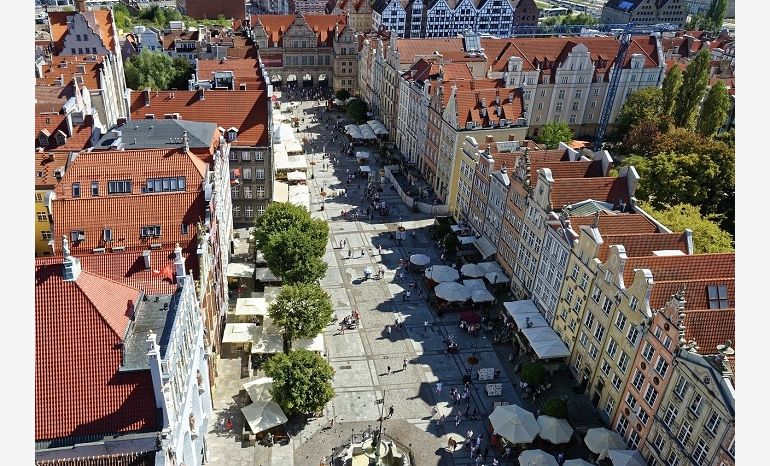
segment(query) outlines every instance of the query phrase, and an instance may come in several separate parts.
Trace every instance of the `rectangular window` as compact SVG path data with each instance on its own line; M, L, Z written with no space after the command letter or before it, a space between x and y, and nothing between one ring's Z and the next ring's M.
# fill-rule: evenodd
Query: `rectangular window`
M664 416L663 422L669 429L672 428L678 414L678 409L674 403L670 403L666 412Z
M571 288L568 288L565 298L565 301L568 303L566 304L570 304L574 295L574 288L570 287Z
M677 439L681 444L685 445L689 439L692 433L693 429L691 424L687 420L683 420L678 434Z
M593 326L595 320L594 316L592 312L588 311L584 320L585 326L588 330L591 330Z
M605 406L604 411L608 416L611 416L612 412L613 412L615 400L611 397L609 397Z
M716 435L716 434L721 422L721 418L718 413L715 409L711 414L705 426L706 428L711 434Z
M231 198L234 199L239 199L239 190L238 186L231 186Z
M636 389L638 391L641 393L642 388L645 380L645 377L643 373L638 369L635 372L632 382L632 384Z
M113 238L112 231L110 228L106 228L104 229L103 230L103 236L102 234L103 239L105 242L112 241L112 236Z
M39 202L37 203L43 202L43 195L40 193L35 193L35 202Z
M603 337L605 333L605 328L602 324L598 323L597 326L596 330L594 332L594 336L597 341L601 344Z
M693 453L692 457L695 462L699 465L705 464L709 449L708 445L703 438L699 438Z
M592 359L596 359L596 358L598 354L598 349L592 342L589 349L589 354Z
M91 184L91 195L94 196L94 197L99 196L99 185L98 181L92 181Z
M636 311L638 307L639 302L637 298L635 298L637 297L632 295L629 302L629 307L634 311Z
M50 240L52 239L52 235L51 231L46 230L42 230L44 231L41 231L41 236L42 240Z
M161 227L158 225L153 225L151 226L145 226L140 229L140 237L157 237L161 236Z
M189 234L189 224L185 223L182 223L181 226L180 230L182 235L186 235Z
M255 169L255 179L260 180L266 179L265 178L265 171L264 169L258 168L259 169Z
M246 206L245 209L245 217L251 219L249 218L253 218L254 213L253 210L253 206Z
M620 331L623 331L627 320L625 316L622 312L618 313L618 314L616 318L615 325Z
M658 432L655 437L652 444L658 452L662 452L665 449L666 441L663 435L659 432Z
M701 410L703 399L702 395L699 393L697 391L694 395L688 408L695 416L699 415Z
M264 155L262 151L255 151L254 156L255 154L255 161L263 161L264 159Z
M246 151L241 151L241 160L244 161L249 161L251 157L249 156L251 155L249 151L245 150Z
M540 95L542 97L544 97L546 94L546 90L544 89L542 89Z
M566 90L564 89L560 89L558 93L558 99L563 99L565 98Z
M601 368L602 373L606 376L609 376L611 371L611 367L609 363L608 363L606 359L602 359Z
M587 273L583 273L580 286L581 290L585 291L587 287L589 278Z
M572 109L574 111L580 110L579 109L579 102L573 102Z
M652 360L654 353L654 348L650 343L645 341L643 347L642 355L645 360L651 364Z
M585 348L587 347L588 342L588 338L585 332L581 331L579 339L580 344Z
M669 365L667 361L660 355L659 354L657 362L655 366L655 371L663 378L666 376Z
M640 408L640 410L637 416L641 423L646 426L649 421L649 414L645 410Z
M81 194L80 193L80 183L72 183L72 197L75 198L79 198Z
M671 348L672 340L667 334L664 339L663 343L666 348L670 350Z
M623 351L621 351L620 357L619 357L617 365L621 372L625 374L630 360L630 357Z
M555 111L562 111L563 107L563 104L560 102L558 102L555 107Z
M650 384L647 389L645 393L644 398L647 403L652 408L654 404L658 395L658 392L652 384Z
M636 326L631 326L628 331L627 334L627 338L629 342L633 345L635 345L639 335L639 331Z
M594 118L594 114L593 113L589 113L587 117L588 120L592 120Z
M108 181L108 194L122 194L131 193L131 180L114 180L112 181Z
M609 342L607 348L607 353L610 357L614 359L618 346L617 342L611 337L610 336Z
M235 207L234 205L232 209L233 211L233 217L236 218L240 218L241 216L241 207L237 205Z
M620 390L623 380L615 374L613 374L612 384L613 388L617 391L621 391Z
M576 122L576 116L575 114L571 114L569 118L569 123L571 124L575 124Z
M675 450L672 450L669 454L665 464L668 466L679 466L679 457Z
M605 314L605 315L609 316L612 310L612 305L613 305L612 301L609 297L605 296L603 302L602 306L602 310Z
M244 198L247 199L251 199L253 198L253 194L252 187L250 186L244 186L243 191L244 189Z
M73 243L85 240L85 231L83 230L72 230L70 233L70 239Z
M727 286L725 285L708 285L708 291L709 309L723 309L729 307L728 299Z
M582 89L577 89L575 93L575 98L578 99L582 98ZM583 77L579 78L582 79L582 78Z
M265 197L265 187L263 186L257 186L256 189L256 198L259 199L264 199Z
M616 432L620 434L621 436L625 437L625 435L628 429L629 424L628 419L624 416L621 415L616 426Z
M571 275L571 276L573 280L577 280L578 272L579 274L579 269L578 265L575 265L573 268Z
M246 180L250 180L252 175L252 173L251 168L243 168L243 178Z
M37 221L42 222L46 222L48 221L48 217L47 213L43 211L40 211L36 213L37 217Z

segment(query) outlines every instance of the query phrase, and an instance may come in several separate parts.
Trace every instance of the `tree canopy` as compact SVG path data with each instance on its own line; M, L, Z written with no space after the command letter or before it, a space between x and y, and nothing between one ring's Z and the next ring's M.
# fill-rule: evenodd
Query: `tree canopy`
M632 93L621 108L615 122L616 130L621 134L627 134L631 127L643 121L654 121L661 116L663 99L661 90L655 87L646 87Z
M344 89L339 89L341 90L336 91L335 96L338 99L343 101L347 100L350 96L350 92Z
M263 214L256 218L255 223L254 235L257 249L261 249L265 247L271 234L282 232L287 230L292 227L297 227L309 221L311 217L305 208L288 202L273 202L265 210Z
M730 234L720 228L718 224L719 218L715 213L703 216L697 207L689 204L679 204L657 209L647 203L640 203L641 207L664 225L673 231L678 232L690 228L693 232L693 237L695 253L707 253L730 252L734 251L733 239Z
M712 136L718 129L724 125L730 108L730 97L727 89L722 81L717 81L708 91L702 105L696 127L696 131L703 136Z
M712 0L708 10L705 16L705 22L702 27L707 30L716 32L721 29L728 4L727 0Z
M334 397L334 390L331 383L334 375L334 371L330 364L320 355L304 349L290 351L288 354L278 354L269 359L264 366L265 374L273 379L271 392L274 401L278 403L286 414L307 414L319 412Z
M282 327L287 347L295 339L312 338L319 334L331 320L333 310L330 296L316 283L297 283L283 286L274 302L269 305L268 312L274 322Z
M677 126L689 129L693 128L698 113L698 109L708 84L708 69L710 57L708 48L703 48L688 65L683 73L682 84L679 88L673 114L674 121Z
M548 149L552 149L557 148L560 142L563 142L569 144L573 138L573 132L565 122L551 122L544 125L540 129L539 136L535 139L539 143L545 144Z
M549 17L545 18L542 22L542 24L547 26L568 25L590 25L599 24L599 20L589 14L582 12L576 15L565 15Z
M567 419L567 402L559 398L552 398L544 403L543 408L543 414L549 416L561 419Z
M540 363L536 361L531 361L523 364L521 374L521 379L530 385L537 385L542 383L545 377L545 371L544 366Z
M666 75L662 83L661 96L662 101L661 104L663 114L671 115L674 107L679 90L682 84L682 72L679 66L673 66Z
M145 49L141 53L132 56L125 62L124 69L127 87L136 90L140 90L148 87L153 90L168 90L171 83L182 78L179 67L175 65L174 61L168 55L161 51L150 51ZM184 79L190 78L187 74Z
M182 15L176 8L153 5L148 8L142 8L135 14L123 4L118 2L113 7L113 13L117 27L126 32L130 31L135 25L142 25L159 29L163 29L169 26L169 21L185 21L186 25L191 26L200 25L232 27L232 21L221 15L216 19L210 20L200 20Z
M368 112L367 104L363 101L359 99L355 99L348 103L346 108L348 116L352 119L355 123L360 124L364 123L367 119L367 110Z

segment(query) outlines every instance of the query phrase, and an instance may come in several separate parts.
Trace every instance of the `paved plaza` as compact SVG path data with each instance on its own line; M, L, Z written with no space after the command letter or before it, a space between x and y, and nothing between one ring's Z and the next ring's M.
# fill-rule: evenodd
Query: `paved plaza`
M311 215L329 222L330 236L325 255L329 270L320 284L330 294L337 318L341 319L356 310L360 315L360 326L343 334L332 324L324 332L326 356L335 370L334 387L336 394L322 418L312 421L293 437L289 445L280 447L242 446L237 435L212 427L208 436L209 464L228 466L253 465L317 465L331 454L333 449L347 443L367 429L376 428L381 408L394 407L393 417L384 420L384 432L412 450L417 465L476 465L466 450L460 447L452 454L445 449L449 434L464 439L468 430L485 435L482 447L489 446L489 434L483 421L492 410L494 400L521 403L508 375L490 341L483 333L474 338L458 328L458 313L449 313L440 318L427 307L425 286L420 277L409 272L400 281L397 275L399 260L407 260L414 252L428 255L433 263L439 263L439 252L432 243L428 229L434 219L424 214L414 214L401 201L387 181L379 198L391 206L391 216L356 221L343 219L342 212L368 205L363 196L365 182L357 177L349 187L347 195L328 198L322 211L320 189L345 189L346 174L355 172L358 166L356 159L340 154L346 139L339 136L337 144L329 143L331 132L322 124L311 123L311 130L300 127L300 136L309 138L306 148L309 159L321 160L314 152L321 152L323 145L336 159L325 168L323 162L314 165L314 179L309 180L311 195ZM238 421L233 432L240 432L240 417L236 410L241 395L240 360L221 360L215 397L215 422L229 415ZM502 371L495 381L503 384L502 397L488 398L482 381L471 382L471 400L452 407L448 395L452 388L463 389L463 378L470 370L466 359L473 354L481 361L477 367L491 367ZM375 271L382 264L386 270L384 279L362 281L364 267L369 266ZM460 347L459 354L444 354L444 339L454 336ZM400 246L389 235L402 225L410 233ZM404 324L401 329L386 330L398 320ZM405 299L405 292L414 283L410 299ZM373 170L379 168L374 159L369 161ZM457 413L469 414L457 422ZM492 464L492 451L484 464ZM343 239L348 243L343 249L338 246ZM327 112L317 112L321 119L326 118ZM306 109L313 103L304 102L301 108ZM327 140L316 139L321 132ZM439 411L431 417L433 406ZM443 386L437 394L437 382ZM327 427L334 418L334 428Z

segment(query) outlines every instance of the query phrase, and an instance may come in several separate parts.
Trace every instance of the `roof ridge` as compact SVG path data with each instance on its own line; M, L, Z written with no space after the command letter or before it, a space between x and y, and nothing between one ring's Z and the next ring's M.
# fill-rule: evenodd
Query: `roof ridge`
M131 290L138 294L142 293L142 290L100 275L84 270L82 270L79 278L73 282L96 311L99 316L122 342L125 336L125 329L117 328L117 323L113 321L105 315L105 310L100 308L94 298L95 297L83 281L83 277L88 276L96 280L109 282L117 287ZM112 299L118 298L117 294L109 292L108 296ZM127 321L131 319L127 316L125 316ZM106 291L100 287L100 291Z

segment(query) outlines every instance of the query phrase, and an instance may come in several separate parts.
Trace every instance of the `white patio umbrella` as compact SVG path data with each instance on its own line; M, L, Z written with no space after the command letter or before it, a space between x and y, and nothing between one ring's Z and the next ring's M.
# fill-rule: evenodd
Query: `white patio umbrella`
M501 272L493 271L495 272L490 272L484 273L484 278L491 284L509 283L510 279Z
M573 433L573 429L565 419L561 419L546 415L542 415L537 418L537 421L540 426L540 437L549 442L555 444L560 444L569 442Z
M459 279L459 274L457 270L448 266L442 265L433 265L425 270L425 277L430 279L438 283L449 282L453 282Z
M479 288L474 288L471 292L471 300L475 303L488 302L492 302L496 299L494 297L488 290Z
M427 255L421 254L414 254L410 256L410 262L415 265L420 266L424 266L430 263L430 259Z
M559 466L559 465L554 456L540 449L533 450L525 450L519 455L518 460L520 465L533 466Z
M463 302L470 299L470 292L466 286L456 282L443 282L436 286L435 290L434 290L437 297L451 302Z
M609 450L608 455L614 466L646 466L647 463L637 450Z
M277 403L273 401L265 401L261 400L245 406L241 409L253 433L258 433L287 422L287 417Z
M533 414L525 409L515 404L499 406L489 415L489 420L495 432L504 437L509 441L516 444L532 442L539 432L540 428Z
M593 466L593 464L586 461L582 459L571 459L565 461L562 466Z
M461 267L460 271L464 276L469 277L476 278L484 276L484 271L476 264L466 264Z
M503 271L499 264L497 262L489 261L488 262L484 262L476 264L486 273L495 272L497 272L502 273Z
M623 449L626 445L622 437L615 432L603 427L589 429L584 440L587 447L594 453L599 453L603 450L618 449Z

